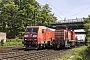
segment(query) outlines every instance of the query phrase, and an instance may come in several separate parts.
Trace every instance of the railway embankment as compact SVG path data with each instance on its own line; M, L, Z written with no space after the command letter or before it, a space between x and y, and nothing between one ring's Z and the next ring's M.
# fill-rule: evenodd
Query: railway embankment
M89 56L90 50L90 46L79 46L81 47L77 47L73 49L72 50L72 51L61 58L58 58L58 60L90 60L90 54Z

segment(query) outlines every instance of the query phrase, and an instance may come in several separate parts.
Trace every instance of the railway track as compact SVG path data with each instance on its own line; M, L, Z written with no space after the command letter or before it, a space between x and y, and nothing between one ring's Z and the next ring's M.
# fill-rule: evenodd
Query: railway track
M22 50L24 49L20 50L15 49L10 51L9 50L5 52L1 53L0 54L0 60L51 60L57 58L59 58L65 54L69 51L70 51L70 49L66 50L56 50L50 49L52 50L48 49L50 50L46 49L42 50L30 50L26 51Z

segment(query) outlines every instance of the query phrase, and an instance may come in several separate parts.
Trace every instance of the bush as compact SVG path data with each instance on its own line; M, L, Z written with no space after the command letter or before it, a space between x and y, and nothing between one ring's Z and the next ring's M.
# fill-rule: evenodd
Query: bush
M80 53L77 55L76 56L73 60L90 60L90 46L89 46L85 48L82 48L82 52L81 50Z
M22 42L7 42L9 43L5 43L4 46L23 46Z
M4 39L2 39L0 43L1 43L1 45L2 47L4 43Z
M20 32L19 34L19 38L22 39L24 38L24 33L26 32Z
M22 42L23 40L24 39L20 39L16 38L17 39L7 39L6 42Z
M87 55L86 52L88 46L79 46L81 47L77 47L73 49L72 50L71 52L67 54L63 57L58 59L59 60L66 60L72 56L75 55L75 57L71 60L90 60L87 58L90 58L85 56ZM89 54L88 56L90 56Z
M1 42L1 47L14 46L23 46L22 42L23 40L24 39L20 39L16 38L17 39L7 39L5 44L3 39Z

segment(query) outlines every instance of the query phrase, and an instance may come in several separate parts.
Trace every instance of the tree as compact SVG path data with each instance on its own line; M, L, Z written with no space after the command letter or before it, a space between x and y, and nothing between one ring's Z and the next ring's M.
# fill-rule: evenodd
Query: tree
M89 14L87 18L85 18L84 22L85 24L84 25L86 29L86 38L89 42L90 40L90 16Z
M43 25L47 26L52 23L56 21L57 20L55 16L53 16L55 15L51 13L51 9L48 4L44 4L46 5L41 6L40 13L39 14L38 25Z
M25 23L24 24L25 26L29 25L31 25L29 26L34 25L34 11L35 9L37 13L39 10L40 5L39 4L37 1L33 0L17 0L19 1L14 0L15 4L16 4L21 8L19 9L24 11L24 15L23 13L25 20L24 21Z
M16 28L15 28L18 23L17 17L18 9L19 9L17 4L16 6L13 1L11 4L5 4L3 8L2 9L1 16L2 24L3 28L2 31L7 32L7 36L11 37L15 37L16 33L15 35L16 31L15 32ZM16 25L16 23L17 23L17 24ZM8 35L8 33L9 33L9 34Z
M12 2L14 0L1 0L0 3L0 8L1 8L5 5L3 4L8 4Z

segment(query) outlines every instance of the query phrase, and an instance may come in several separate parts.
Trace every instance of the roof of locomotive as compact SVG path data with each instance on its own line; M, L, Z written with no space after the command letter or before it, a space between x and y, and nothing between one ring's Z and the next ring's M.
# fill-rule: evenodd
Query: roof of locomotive
M55 29L49 28L47 27L46 29L48 30L55 31Z
M46 26L28 26L25 28L35 28L44 27Z
M55 31L55 29L49 28L45 26L28 26L25 28L41 28L53 31Z

